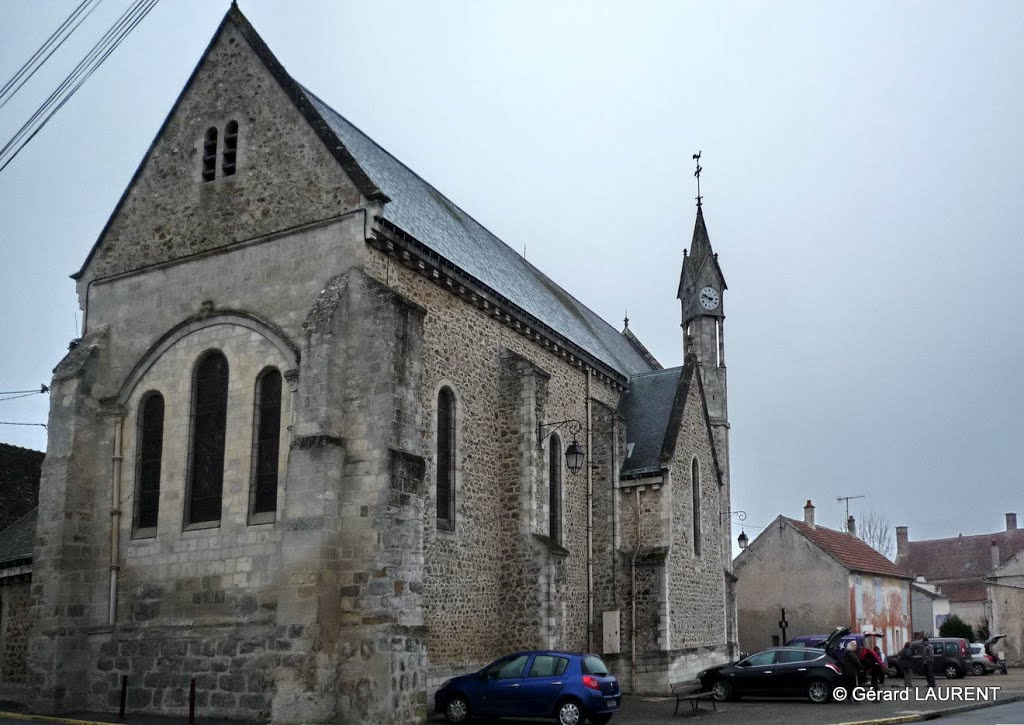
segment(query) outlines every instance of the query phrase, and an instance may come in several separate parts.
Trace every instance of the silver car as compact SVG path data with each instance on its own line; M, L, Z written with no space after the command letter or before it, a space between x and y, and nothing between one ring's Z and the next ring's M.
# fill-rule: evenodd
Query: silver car
M974 675L983 675L993 673L998 667L995 658L990 655L986 654L984 644L980 643L972 643L969 645L970 651L970 672Z

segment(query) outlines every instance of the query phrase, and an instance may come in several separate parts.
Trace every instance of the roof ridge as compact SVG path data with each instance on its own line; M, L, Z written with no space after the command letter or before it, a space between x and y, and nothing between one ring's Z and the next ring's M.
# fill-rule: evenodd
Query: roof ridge
M0 442L0 446L8 448L15 449L39 454L45 456L45 451L38 451L40 450L25 447L14 444L4 442Z
M684 365L679 365L668 368L665 368L629 375L627 379L631 380L637 378L667 373L683 369Z

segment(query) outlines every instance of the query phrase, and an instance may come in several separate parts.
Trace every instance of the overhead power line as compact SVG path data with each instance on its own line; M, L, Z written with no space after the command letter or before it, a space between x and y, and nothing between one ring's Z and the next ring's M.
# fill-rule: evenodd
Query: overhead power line
M103 0L83 0L29 59L0 89L0 109L4 106L35 74L93 11Z
M20 152L47 124L50 120L106 60L121 43L155 7L159 0L134 0L129 7L102 36L93 47L23 125L0 150L0 171L4 170Z
M12 395L30 393L45 393L49 392L49 387L44 384L38 389L25 390L5 391L0 391L0 395Z

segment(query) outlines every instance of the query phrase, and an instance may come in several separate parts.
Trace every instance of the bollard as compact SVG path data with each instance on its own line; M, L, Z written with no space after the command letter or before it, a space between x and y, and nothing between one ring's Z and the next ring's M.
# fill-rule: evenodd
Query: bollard
M118 719L123 721L125 718L126 701L127 689L127 681L128 679L127 675L122 675L121 681L120 704Z
M189 725L194 725L195 719L195 706L196 684L195 678L191 678L190 686L189 705L189 717L188 719Z

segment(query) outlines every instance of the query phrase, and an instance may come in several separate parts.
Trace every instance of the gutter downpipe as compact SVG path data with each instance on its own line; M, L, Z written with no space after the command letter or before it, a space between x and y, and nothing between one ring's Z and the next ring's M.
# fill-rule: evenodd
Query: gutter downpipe
M121 488L122 454L122 439L123 417L118 417L114 423L114 434L112 464L111 509L111 534L110 568L108 623L111 627L115 624L117 609L117 592L119 564L120 493Z
M591 390L591 383L594 371L588 368L586 382L586 411L587 481L587 581L588 611L587 616L588 650L594 652L594 583L593 552L593 471L592 458L593 444Z
M637 688L636 679L636 563L640 549L641 531L640 486L635 486L635 496L637 527L637 537L631 564L631 631L630 635L631 645L631 694L636 694Z

